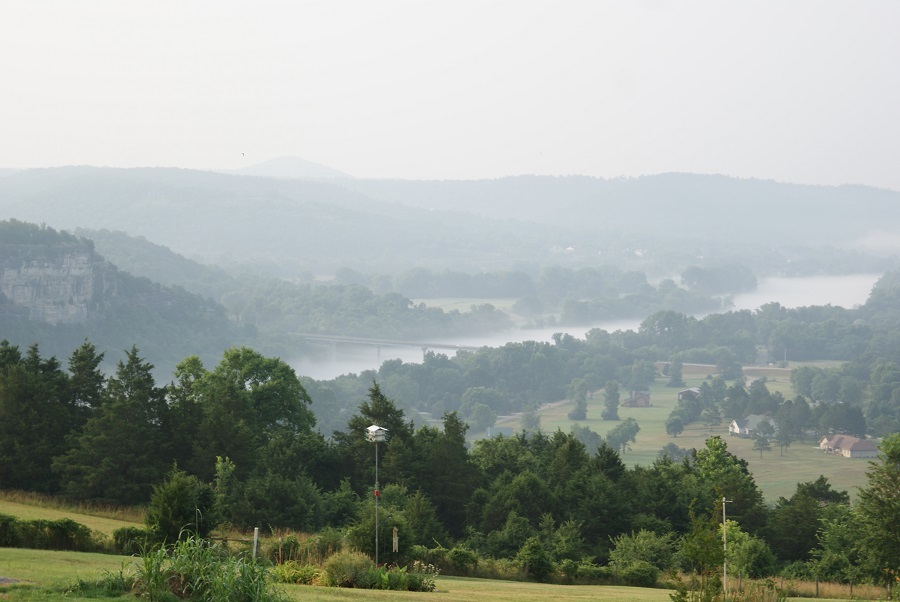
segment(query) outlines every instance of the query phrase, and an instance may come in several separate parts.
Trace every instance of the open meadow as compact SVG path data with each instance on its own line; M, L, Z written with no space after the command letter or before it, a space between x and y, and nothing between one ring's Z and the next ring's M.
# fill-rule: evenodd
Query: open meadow
M836 489L848 491L854 499L857 488L864 484L868 461L825 454L819 450L814 440L796 441L783 452L773 442L771 451L761 453L753 449L753 440L729 436L726 423L710 428L698 423L687 425L684 431L675 438L665 432L665 422L677 403L677 393L681 388L665 387L666 378L658 378L650 389L652 406L645 408L620 407L618 411L621 420L631 417L638 421L641 430L622 458L627 465L649 465L656 459L659 451L670 442L687 449L702 448L707 437L719 435L726 441L729 451L746 460L767 501L773 504L780 496L789 497L794 493L796 483L815 480L820 474L825 475ZM546 405L539 410L541 430L551 432L559 428L568 433L574 423L566 416L574 407L574 403L566 401ZM604 436L620 422L600 420L603 404L603 394L601 390L588 399L587 419L577 422ZM789 370L769 369L767 387L772 392L781 392L787 399L795 395L789 379ZM699 387L712 370L711 366L686 365L684 369L685 388ZM521 424L519 415L499 418L496 426L520 430ZM748 373L758 369L747 369Z
M102 533L108 537L112 537L113 532L117 529L125 527L143 527L142 522L133 517L129 520L125 520L95 515L83 512L73 508L51 507L37 504L35 500L30 500L20 494L0 491L0 514L10 515L22 520L47 520L54 521L66 518L71 518L84 525L93 531Z

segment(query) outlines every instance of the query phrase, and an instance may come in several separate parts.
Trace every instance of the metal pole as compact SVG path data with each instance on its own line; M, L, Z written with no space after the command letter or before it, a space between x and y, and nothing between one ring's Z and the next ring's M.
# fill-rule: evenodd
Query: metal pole
M376 440L375 445L375 492L374 490L375 498L375 565L378 566L379 554L379 539L378 535L379 527L379 518L378 507L379 495L378 470L378 443Z

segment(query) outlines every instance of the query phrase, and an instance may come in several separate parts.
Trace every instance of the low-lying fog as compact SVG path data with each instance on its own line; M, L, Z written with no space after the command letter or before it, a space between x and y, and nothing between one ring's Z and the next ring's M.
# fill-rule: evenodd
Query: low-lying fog
M849 308L865 303L880 274L857 274L845 276L785 277L762 279L756 291L735 296L733 300L733 310L754 310L767 303L776 302L788 308L816 305L831 305ZM377 370L381 363L390 359L400 359L405 362L421 362L424 349L411 346L405 347L358 345L339 343L334 345L330 357L305 358L291 363L298 374L318 380L327 380L346 373L357 373L367 370ZM600 323L585 327L552 327L537 329L519 329L483 337L465 337L427 342L447 344L448 348L432 347L431 351L452 356L455 352L450 346L455 345L471 347L498 347L510 342L519 342L527 340L551 341L553 334L563 331L582 339L591 328L601 328L608 331L637 329L641 320L623 320Z

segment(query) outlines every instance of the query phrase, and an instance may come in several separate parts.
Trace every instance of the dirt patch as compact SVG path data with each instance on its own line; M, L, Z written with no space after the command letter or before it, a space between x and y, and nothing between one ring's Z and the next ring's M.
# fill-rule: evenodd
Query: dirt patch
M0 577L0 585L19 583L20 581L15 579Z

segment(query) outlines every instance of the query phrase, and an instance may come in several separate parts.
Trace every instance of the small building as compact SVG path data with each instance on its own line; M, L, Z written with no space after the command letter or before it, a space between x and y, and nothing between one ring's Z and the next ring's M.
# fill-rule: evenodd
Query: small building
M869 439L861 439L849 435L838 434L834 435L826 436L820 441L819 447L825 452L850 458L875 458L879 455L877 447L873 441Z
M742 419L734 419L729 426L729 435L747 438L759 436L760 425L767 421L771 426L772 435L777 433L777 427L768 416L751 414Z
M677 397L678 401L687 400L700 400L700 388L688 388L678 392Z
M652 405L649 391L631 391L629 398L621 404L624 407L651 407Z

